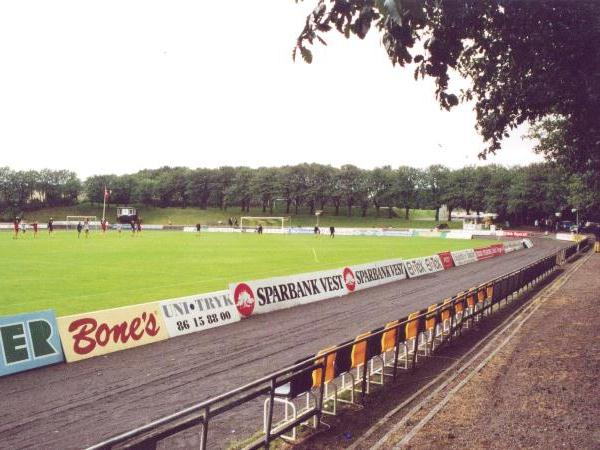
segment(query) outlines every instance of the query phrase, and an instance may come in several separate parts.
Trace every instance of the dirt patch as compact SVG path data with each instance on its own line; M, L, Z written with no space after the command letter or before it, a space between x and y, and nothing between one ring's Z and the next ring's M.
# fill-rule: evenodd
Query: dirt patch
M600 339L600 276L600 255L595 255L584 264L558 292L548 299L506 347L446 405L444 409L409 442L412 448L600 448Z

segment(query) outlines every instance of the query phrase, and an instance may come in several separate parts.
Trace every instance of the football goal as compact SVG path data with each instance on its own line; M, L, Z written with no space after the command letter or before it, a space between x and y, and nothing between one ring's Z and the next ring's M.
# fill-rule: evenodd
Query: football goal
M242 231L252 230L256 229L260 224L265 228L276 230L281 230L282 232L286 229L291 227L291 217L257 217L245 216L240 218L240 227Z
M86 219L88 220L90 225L90 229L99 229L101 223L98 221L96 216L82 216L70 215L66 217L66 230L72 229L76 229L79 222L84 223Z

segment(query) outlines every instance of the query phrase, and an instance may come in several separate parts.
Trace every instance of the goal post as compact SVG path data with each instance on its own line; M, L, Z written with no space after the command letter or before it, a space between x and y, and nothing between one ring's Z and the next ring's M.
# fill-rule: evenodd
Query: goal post
M86 219L89 221L91 229L98 229L100 224L99 223L96 216L74 215L67 215L66 218L66 229L68 230L74 228L76 228L78 223L81 222L83 223Z
M248 229L254 229L259 226L257 225L261 225L265 228L274 229L280 229L282 233L286 228L291 228L291 218L282 216L280 217L264 217L244 216L240 218L240 230L245 231Z

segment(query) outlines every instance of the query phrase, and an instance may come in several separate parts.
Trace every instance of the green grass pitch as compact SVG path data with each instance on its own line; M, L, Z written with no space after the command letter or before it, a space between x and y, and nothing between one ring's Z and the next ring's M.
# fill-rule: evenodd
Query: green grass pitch
M341 267L346 264L354 264L393 258L405 258L428 255L445 250L455 250L474 247L475 241L429 238L377 237L350 237L338 236L332 239L325 235L319 237L304 235L258 235L254 233L195 233L147 231L136 237L125 231L120 235L114 230L105 235L93 230L88 239L78 238L75 231L57 231L52 238L43 230L35 240L31 231L15 240L9 232L0 233L0 290L1 294L0 315L47 309L54 309L59 316L225 289L230 282L255 279ZM487 245L486 241L477 241L476 246Z

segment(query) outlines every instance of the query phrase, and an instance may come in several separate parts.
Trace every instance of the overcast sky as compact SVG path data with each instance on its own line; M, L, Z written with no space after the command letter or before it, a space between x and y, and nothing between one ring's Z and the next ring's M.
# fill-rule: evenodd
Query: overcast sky
M464 104L451 112L439 111L431 80L414 82L411 69L392 68L376 33L372 32L364 41L328 36L329 47L317 47L312 65L291 61L291 50L313 0L297 6L293 0L161 1L18 0L0 2L0 166L7 165L15 169L69 168L83 177L100 173L124 173L167 165L215 167L223 165L279 165L306 162L318 162L338 166L348 162L366 168L384 165L425 167L436 162L453 167L483 163L476 158L484 143L474 130L475 116L471 104ZM531 150L532 142L521 139L523 128L505 141L501 154L487 161L509 165L541 160Z

